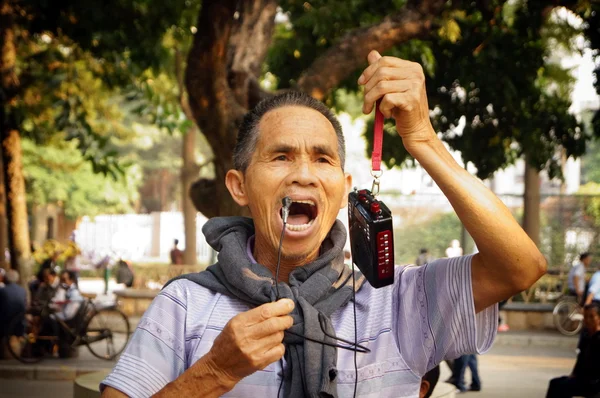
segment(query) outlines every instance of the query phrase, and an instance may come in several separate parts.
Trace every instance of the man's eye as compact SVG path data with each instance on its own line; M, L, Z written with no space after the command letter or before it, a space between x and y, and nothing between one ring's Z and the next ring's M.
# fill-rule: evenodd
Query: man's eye
M274 160L281 161L285 161L287 160L287 156L285 155L281 155L277 156Z
M330 163L329 159L324 157L319 157L317 161L320 163Z

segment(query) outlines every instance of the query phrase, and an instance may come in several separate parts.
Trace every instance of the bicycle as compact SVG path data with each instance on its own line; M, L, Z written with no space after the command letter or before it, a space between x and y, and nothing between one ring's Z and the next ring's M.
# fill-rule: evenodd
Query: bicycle
M99 307L90 299L85 299L82 304L77 314L72 321L65 321L56 317L50 318L53 311L48 301L41 310L22 313L13 318L9 323L5 340L6 347L13 357L23 363L29 364L41 361L45 356L54 355L57 348L60 356L77 347L85 345L95 357L106 360L111 360L118 356L124 349L130 336L130 325L127 316L114 305ZM55 322L58 327L58 333L49 332L49 322Z
M576 297L572 296L563 296L556 304L553 310L553 314L554 324L561 333L567 336L572 336L579 333L583 326L583 311L581 306L577 301Z

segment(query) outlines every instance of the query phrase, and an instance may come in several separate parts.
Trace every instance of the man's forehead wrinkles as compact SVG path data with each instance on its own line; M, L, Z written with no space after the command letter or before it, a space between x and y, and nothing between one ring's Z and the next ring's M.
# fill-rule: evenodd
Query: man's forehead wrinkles
M268 130L281 128L281 125L287 125L295 130L310 126L321 125L320 128L325 131L333 131L335 134L335 130L328 119L318 111L313 109L301 106L285 106L273 109L266 113L261 119L259 123L259 130ZM313 128L307 128L307 130L313 130Z

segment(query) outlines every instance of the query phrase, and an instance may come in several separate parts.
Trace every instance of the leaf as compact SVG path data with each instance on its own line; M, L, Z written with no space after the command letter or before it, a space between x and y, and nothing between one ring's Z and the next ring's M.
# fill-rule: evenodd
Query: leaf
M447 40L452 43L456 43L457 41L461 39L461 29L455 19L451 18L448 18L442 21L441 26L438 30L438 33L441 38Z

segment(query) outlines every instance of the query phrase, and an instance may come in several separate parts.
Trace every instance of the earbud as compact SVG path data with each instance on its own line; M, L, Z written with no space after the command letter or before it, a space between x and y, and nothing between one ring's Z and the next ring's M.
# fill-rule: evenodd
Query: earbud
M289 214L289 209L292 203L292 199L287 196L282 199L282 204L283 206L282 211L282 215L283 223L286 225Z

